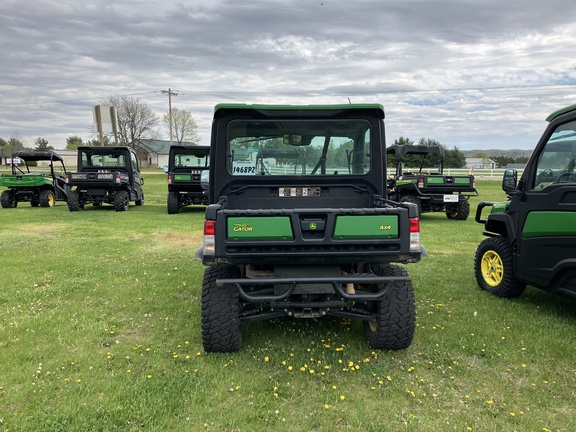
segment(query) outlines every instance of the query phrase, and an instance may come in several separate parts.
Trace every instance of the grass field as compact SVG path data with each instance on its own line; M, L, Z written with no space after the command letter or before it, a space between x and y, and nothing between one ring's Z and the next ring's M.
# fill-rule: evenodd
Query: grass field
M192 258L202 239L203 207L186 207L178 215L167 215L165 174L144 173L146 204L118 214L108 205L71 214L62 201L53 208L33 208L23 202L16 209L0 209L0 431L337 431L572 431L576 429L576 367L574 363L576 310L572 301L531 288L518 300L499 299L479 290L473 276L473 254L482 237L482 227L470 217L467 221L451 221L443 214L424 214L421 221L422 241L430 255L417 264L408 265L415 290L418 317L414 342L409 349L400 352L372 351L365 342L360 323L330 318L312 321L287 319L243 324L243 351L232 354L205 354L202 349L200 330L200 296L203 266ZM481 200L503 200L499 181L478 181L480 196L472 200L472 209Z

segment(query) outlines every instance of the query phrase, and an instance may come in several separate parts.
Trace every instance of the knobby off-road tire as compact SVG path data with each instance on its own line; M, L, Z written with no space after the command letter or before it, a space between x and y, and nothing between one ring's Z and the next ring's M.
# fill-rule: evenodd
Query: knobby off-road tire
M205 268L202 291L201 323L203 347L206 352L229 352L240 351L241 345L240 303L236 288L230 285L216 286L216 280L223 278L237 278L241 275L238 267L228 265Z
M391 284L386 294L380 300L369 302L368 307L375 314L376 322L367 321L363 322L365 336L373 349L396 350L404 349L410 346L414 336L416 321L416 314L413 289L411 281L399 282ZM373 271L376 275L407 276L407 272L404 268L394 265L380 264L371 266Z
M83 209L83 205L80 204L80 193L76 190L72 191L70 191L69 195L68 193L67 203L69 210L69 211L74 212Z
M41 190L39 196L39 205L42 207L53 207L55 203L55 198L54 193L50 190Z
M114 200L114 205L116 212L127 211L129 207L129 199L128 192L126 191L118 191L115 193Z
M419 218L422 212L422 206L421 202L416 195L405 195L400 199L400 203L401 202L411 203L416 205L418 209L418 216Z
M11 191L10 190L6 190L1 193L0 198L0 203L3 209L4 208L13 208L17 207L17 203L18 203L15 198L15 194Z
M481 242L477 249L475 256L474 265L475 276L478 283L482 289L500 297L511 298L520 296L525 290L526 284L517 280L514 273L512 248L507 239L500 237L490 237Z
M168 194L167 202L168 214L177 214L179 211L179 196L178 192L171 191Z
M457 206L456 211L452 211L448 208L446 212L446 216L450 219L459 220L465 220L469 217L470 211L470 205L469 200L461 196Z
M144 194L143 192L140 198L140 199L135 200L135 205L138 206L142 206L144 203Z

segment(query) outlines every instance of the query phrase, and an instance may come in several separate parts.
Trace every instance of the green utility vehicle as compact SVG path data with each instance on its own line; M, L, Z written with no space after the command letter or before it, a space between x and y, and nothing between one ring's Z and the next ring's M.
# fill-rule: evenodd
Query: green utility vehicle
M469 197L478 195L475 185L475 179L473 175L444 175L444 149L439 146L413 145L392 145L387 150L388 157L396 160L396 172L388 177L389 197L395 201L415 203L421 213L430 212L445 212L448 219L465 220L469 217L470 210ZM416 167L417 171L404 171L408 161L411 169Z
M142 188L143 180L140 174L140 168L135 150L130 147L119 146L111 147L92 147L80 146L78 150L78 171L67 174L67 183L71 189L68 198L68 207L71 212L82 210L86 204L92 203L95 207L105 203L112 204L117 212L128 210L130 201L134 201L136 206L141 206L144 202L144 194Z
M417 205L390 201L387 197L386 184L383 108L380 104L311 106L222 104L215 107L212 129L208 195L209 204L205 213L204 242L196 255L206 266L202 289L202 338L205 351L233 352L241 348L241 323L278 317L317 318L328 315L361 320L369 343L375 349L404 349L412 343L415 327L415 308L412 282L406 270L396 263L412 263L420 260L421 252Z
M16 208L19 202L30 202L31 206L52 207L57 200L66 201L69 189L65 182L66 170L63 159L53 151L22 151L13 153L11 161L12 174L1 174L0 179L0 186L9 188L0 194L0 203L3 208Z
M481 202L477 208L476 221L484 225L484 233L488 238L481 242L476 252L474 264L476 280L482 289L502 297L517 297L523 293L528 284L548 291L576 297L576 104L552 113L547 119L549 124L531 156L519 181L517 171L512 169L505 171L502 184L504 192L509 196L506 202ZM482 218L482 210L487 207L492 210L486 219Z
M168 195L167 202L168 214L175 214L179 212L180 207L191 205L208 205L208 200L207 193L201 185L201 181L202 173L209 169L209 158L210 146L197 146L171 145L169 153L168 176Z

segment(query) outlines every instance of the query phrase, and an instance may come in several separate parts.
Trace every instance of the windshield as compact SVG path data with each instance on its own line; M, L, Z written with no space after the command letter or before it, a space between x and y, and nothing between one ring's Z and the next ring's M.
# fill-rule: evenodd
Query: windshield
M576 120L559 126L552 134L541 154L539 155L536 173L536 177L533 184L535 189L541 189L552 184L559 183L572 182L576 181Z
M81 151L81 159L83 167L95 167L99 168L106 167L126 167L126 156L124 152L117 152L111 151L107 153L100 152L96 153L89 151Z
M209 154L203 153L205 154L195 154L188 151L184 150L181 152L176 152L174 155L174 166L177 167L189 168L196 167L208 167L209 163Z
M363 120L326 120L254 121L238 120L230 123L228 130L228 171L234 175L296 175L300 176L317 175L364 175L370 170L370 124Z

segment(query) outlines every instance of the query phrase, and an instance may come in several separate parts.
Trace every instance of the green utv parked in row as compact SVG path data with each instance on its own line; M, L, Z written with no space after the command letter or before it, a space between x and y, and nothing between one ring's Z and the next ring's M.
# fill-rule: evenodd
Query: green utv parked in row
M440 146L414 145L394 145L387 148L388 157L396 161L396 172L388 176L389 197L396 201L413 203L418 206L420 213L435 212L444 212L449 219L458 220L466 220L470 213L469 197L478 195L475 185L475 179L473 175L445 175L444 170L444 149ZM412 164L410 172L406 171L406 163L409 156Z
M168 191L167 206L168 214L175 214L179 212L180 207L191 205L208 205L208 197L206 191L201 185L202 172L209 170L209 158L210 146L198 146L172 145L169 152L168 171Z
M474 263L476 280L482 289L502 297L517 297L523 293L528 284L548 291L576 297L576 104L554 112L547 119L549 124L531 156L519 181L516 170L510 169L505 172L502 184L504 192L508 195L508 201L496 203L482 201L477 208L476 221L484 225L487 238L478 246ZM482 210L488 207L492 209L486 220L482 216Z
M92 147L82 146L78 148L78 168L77 172L68 173L66 180L70 190L67 203L71 212L82 210L86 204L90 203L94 206L100 206L104 204L112 204L117 212L128 210L130 201L134 201L136 206L144 205L144 195L142 187L144 182L141 176L140 167L135 150L131 147L121 146Z
M241 349L241 323L278 317L319 318L327 315L362 320L368 344L377 349L404 349L412 343L415 327L415 308L412 282L405 268L396 265L420 261L421 251L418 212L416 204L391 202L386 195L384 116L383 106L376 104L357 105L293 106L222 104L215 107L212 129L208 199L210 203L205 212L204 241L196 256L206 265L202 289L202 338L205 351L227 352Z
M53 207L56 201L66 201L69 189L65 182L66 170L63 159L57 154L51 151L23 151L12 154L11 174L1 174L0 179L0 186L7 187L0 195L0 201L2 208L16 208L19 202L28 202L34 207ZM45 162L44 166L37 166ZM36 169L31 172L31 168Z

